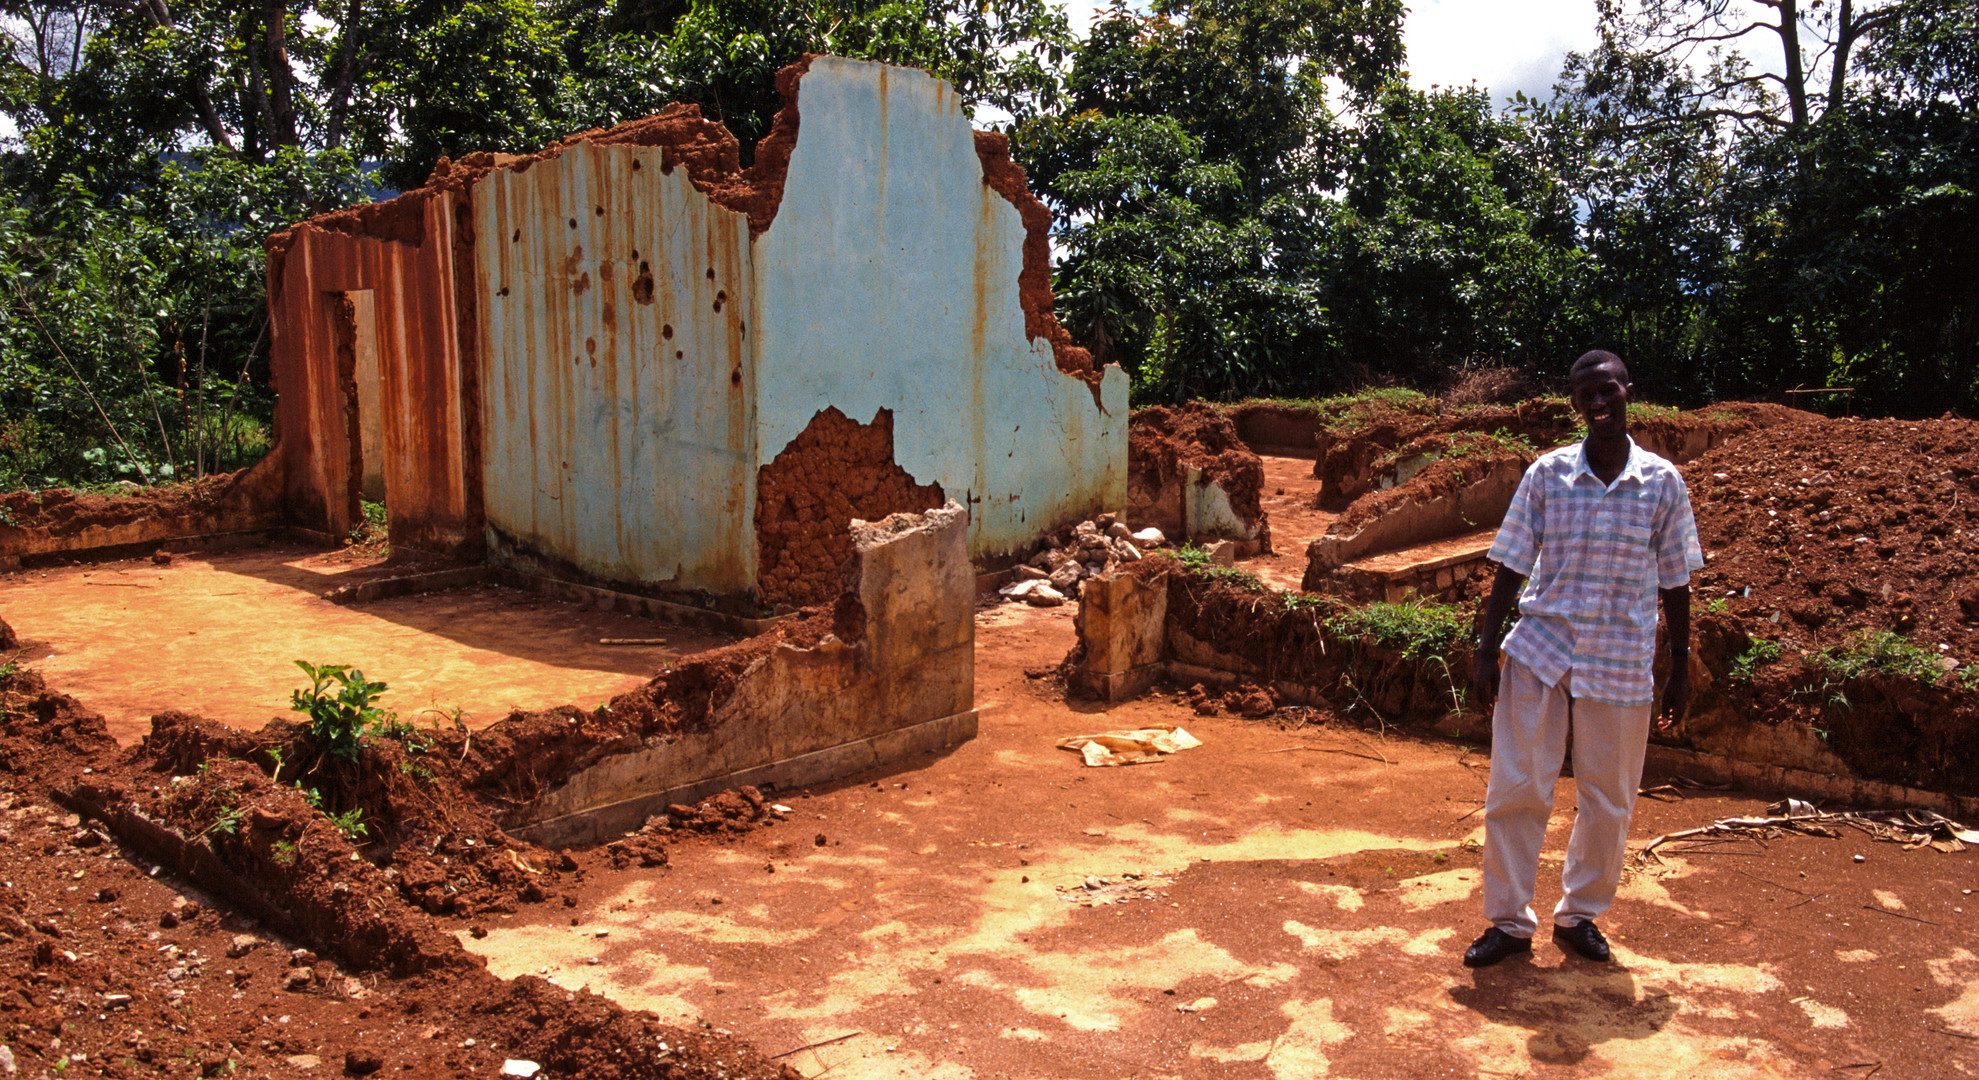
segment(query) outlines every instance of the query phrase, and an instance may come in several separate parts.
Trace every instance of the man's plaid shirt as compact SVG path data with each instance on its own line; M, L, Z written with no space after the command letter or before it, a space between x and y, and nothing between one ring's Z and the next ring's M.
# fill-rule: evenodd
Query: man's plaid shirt
M1627 463L1613 485L1605 485L1589 471L1582 445L1559 448L1540 457L1525 473L1487 558L1528 578L1519 602L1519 620L1502 645L1505 653L1529 667L1545 685L1554 686L1571 672L1574 696L1621 705L1649 705L1653 697L1652 665L1657 631L1658 591L1688 584L1690 573L1704 565L1687 490L1680 473L1670 462L1637 446L1631 438Z

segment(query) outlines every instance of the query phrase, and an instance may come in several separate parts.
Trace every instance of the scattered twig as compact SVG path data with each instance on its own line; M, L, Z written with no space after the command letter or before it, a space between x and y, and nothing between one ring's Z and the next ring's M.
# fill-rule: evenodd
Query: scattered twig
M149 584L139 583L117 582L86 581L85 584L97 586L112 587L152 588L153 586Z
M1863 1074L1862 1080L1872 1076L1882 1068L1883 1062L1878 1061L1874 1062L1867 1062L1853 1063L1833 1066L1829 1071L1838 1071L1843 1069L1868 1068L1869 1072Z
M1979 1035L1970 1034L1939 1028L1931 1027L1927 1027L1927 1030L1946 1035L1968 1040L1979 1041Z
M841 1035L800 1046L768 1057L767 1060L775 1060L793 1055L807 1050L811 1050L844 1041L865 1033L861 1030L855 1030Z
M600 638L599 644L605 646L653 646L664 645L668 642L662 638Z
M1453 820L1452 824L1461 822L1483 810L1485 808L1481 805L1474 808L1458 818Z
M1733 872L1753 879L1773 887L1805 896L1810 895L1804 891L1796 889L1790 886L1783 885L1736 868L1731 868Z
M1893 911L1871 904L1860 905L1864 910L1868 910L1889 916L1935 926L1940 925L1934 921Z
M1825 897L1827 894L1817 894L1795 903L1782 910L1791 910Z
M1361 753L1357 751L1340 748L1331 748L1300 745L1294 745L1266 752L1277 753L1302 750L1306 751L1336 753L1380 762L1386 765L1393 764L1384 757Z

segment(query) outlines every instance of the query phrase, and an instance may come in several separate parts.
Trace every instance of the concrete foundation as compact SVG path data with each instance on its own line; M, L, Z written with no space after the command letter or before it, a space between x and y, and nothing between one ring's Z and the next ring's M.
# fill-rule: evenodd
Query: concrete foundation
M818 783L855 773L906 755L950 746L974 736L974 574L967 551L967 513L952 503L921 515L898 514L878 523L854 523L855 551L845 586L866 613L864 631L854 642L829 635L811 649L780 643L746 669L734 691L702 728L612 756L575 773L516 813L511 832L551 846L601 841L630 830L669 804L741 784L784 787Z
M1512 458L1491 462L1478 479L1446 491L1427 493L1422 497L1398 502L1377 517L1355 526L1337 526L1310 544L1305 587L1308 591L1321 591L1325 577L1339 567L1375 553L1466 534L1501 521L1523 475L1525 462Z

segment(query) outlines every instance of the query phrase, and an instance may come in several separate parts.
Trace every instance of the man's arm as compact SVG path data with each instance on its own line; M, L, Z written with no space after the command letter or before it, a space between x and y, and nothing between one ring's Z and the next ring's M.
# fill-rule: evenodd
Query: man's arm
M1663 706L1657 721L1657 730L1668 731L1687 714L1689 699L1690 621L1690 589L1688 584L1659 591L1668 633L1668 648L1671 661L1670 674L1664 691Z
M1499 654L1505 620L1526 579L1526 577L1500 564L1497 569L1491 592L1486 601L1471 681L1472 700L1480 711L1489 711L1494 704L1500 679Z

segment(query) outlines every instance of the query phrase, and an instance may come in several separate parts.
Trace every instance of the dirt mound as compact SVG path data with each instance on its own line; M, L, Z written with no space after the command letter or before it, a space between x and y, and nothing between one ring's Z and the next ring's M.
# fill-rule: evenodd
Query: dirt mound
M1701 653L1718 680L1716 692L1763 722L1803 724L1863 775L1949 790L1974 791L1979 767L1979 555L1979 424L1969 421L1826 420L1753 432L1696 460L1685 468L1709 565L1693 579Z
M11 885L0 898L0 983L12 988L9 1042L20 1050L81 1063L104 1075L146 1074L174 1060L189 1060L206 1076L242 1067L299 1071L342 1056L348 1071L361 1075L389 1064L422 1075L492 1074L508 1056L536 1061L555 1075L614 1077L794 1077L734 1040L670 1028L596 996L525 977L508 983L493 976L426 912L436 908L464 913L513 874L522 900L549 899L548 883L577 866L511 842L490 824L495 813L465 794L449 764L466 736L450 741L447 755L412 750L406 734L374 739L349 769L299 756L293 726L278 724L248 736L181 714L169 714L148 741L120 754L97 718L26 671L0 676L0 808L14 808L0 847L0 869ZM177 899L143 867L155 861L161 870L225 898L221 913ZM375 816L343 810L332 798L366 798L370 783L349 774L384 777L388 809ZM733 817L720 799L694 815L697 823ZM75 814L64 815L36 801L45 792ZM97 908L80 905L77 882L86 881ZM427 771L404 785L408 761ZM465 897L462 902L427 902L437 895Z
M1542 449L1569 439L1576 427L1572 410L1562 398L1537 398L1512 406L1474 406L1444 412L1429 400L1373 398L1357 403L1318 435L1314 474L1322 480L1316 508L1337 512L1348 509L1354 501L1373 489L1377 465L1383 458L1409 451L1428 438L1467 432L1489 433L1519 438Z
M1700 603L1723 601L1727 615L1762 620L1810 646L1835 645L1862 630L1899 631L1964 663L1979 659L1979 555L1979 423L1957 420L1913 422L1835 420L1755 433L1701 457L1683 470L1693 495L1701 539L1712 560L1697 582Z
M1573 440L1581 429L1566 399L1548 396L1533 398L1513 406L1485 405L1450 407L1434 399L1391 392L1358 399L1338 411L1315 436L1317 456L1313 473L1322 481L1315 505L1320 510L1342 511L1374 487L1385 463L1416 454L1432 439L1473 432L1520 440L1541 451ZM1631 434L1643 447L1681 464L1730 439L1755 430L1821 418L1815 414L1765 403L1725 403L1687 412L1640 405L1631 411Z
M37 492L15 491L0 495L0 510L6 511L0 522L0 535L14 530L35 532L58 537L73 536L90 527L112 527L150 518L181 517L208 514L223 510L242 497L241 482L249 471L245 469L232 473L212 475L187 482L148 488L132 488L128 494L83 494L67 488L49 488Z
M1129 422L1129 484L1155 490L1181 481L1185 466L1194 466L1225 491L1236 514L1247 522L1256 523L1262 515L1258 497L1263 485L1262 461L1240 440L1235 425L1219 410L1210 404L1192 401L1176 407L1156 406L1134 411Z

